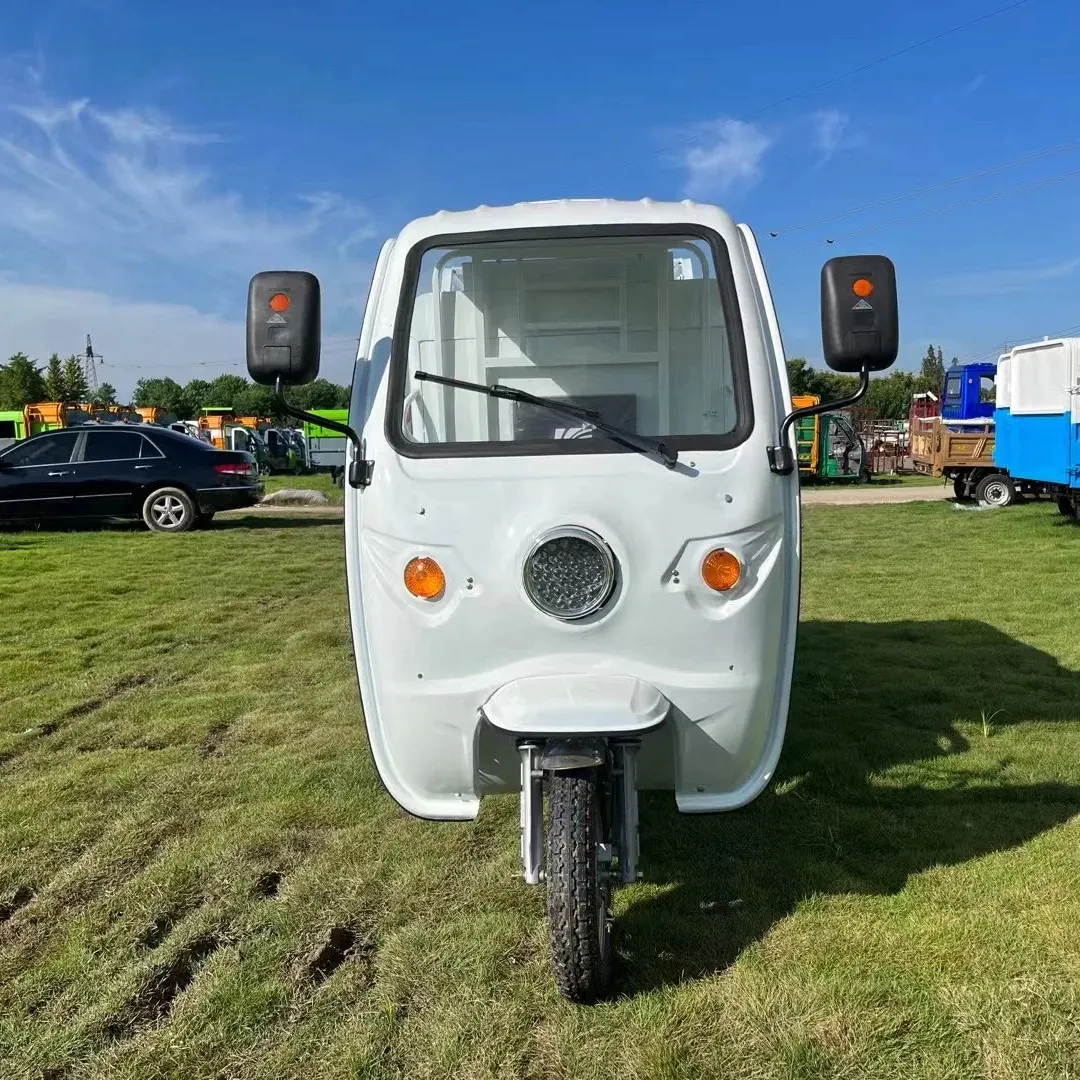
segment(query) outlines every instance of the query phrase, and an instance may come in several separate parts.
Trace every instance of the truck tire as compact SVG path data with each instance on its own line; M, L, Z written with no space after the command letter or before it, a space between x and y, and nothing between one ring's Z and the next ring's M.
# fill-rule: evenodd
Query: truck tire
M953 490L955 500L959 502L967 502L971 500L968 494L968 487L966 479L962 477L958 477L953 480Z
M1014 502L1016 497L1015 487L1010 477L1002 473L991 473L983 478L979 483L976 489L976 499L981 505L997 507L1005 507Z
M1076 520L1080 515L1077 505L1070 497L1062 496L1057 499L1057 506L1061 515L1072 520Z
M576 1003L593 1003L607 991L610 982L612 962L610 904L611 889L599 861L602 826L597 768L550 772L545 871L552 966L557 986L564 998Z

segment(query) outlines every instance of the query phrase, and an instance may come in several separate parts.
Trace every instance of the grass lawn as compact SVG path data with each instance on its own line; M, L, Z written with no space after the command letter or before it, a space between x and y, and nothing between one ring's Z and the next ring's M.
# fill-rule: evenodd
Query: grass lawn
M1080 1069L1080 533L1045 503L968 514L944 504L806 509L803 619L789 738L776 784L746 811L715 817L679 817L663 793L642 800L644 883L619 893L619 997L588 1010L559 1001L548 970L542 893L519 883L516 798L487 799L474 825L413 821L380 789L358 714L343 591L342 525L304 518L248 518L174 538L132 531L0 534L0 1073L4 1080L199 1078L735 1078L1067 1078Z

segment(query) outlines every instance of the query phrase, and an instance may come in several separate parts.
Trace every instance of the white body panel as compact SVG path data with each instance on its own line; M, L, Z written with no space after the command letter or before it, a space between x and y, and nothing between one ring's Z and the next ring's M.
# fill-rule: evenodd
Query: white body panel
M698 812L733 809L755 798L770 780L783 743L799 607L800 537L797 475L773 476L766 459L790 400L782 343L754 237L717 208L702 205L571 201L438 215L411 224L380 254L368 301L354 381L351 417L375 469L367 489L346 488L346 535L349 600L361 695L375 763L391 795L409 812L427 818L472 819L484 793L519 789L519 761L513 736L481 716L487 704L511 731L529 729L527 679L549 688L531 698L538 715L546 710L561 735L574 729L566 708L555 708L551 680L569 679L582 690L581 734L602 717L631 716L671 703L660 726L644 737L638 761L640 786L674 789L680 810ZM391 343L408 250L430 236L508 229L640 223L705 226L721 236L730 255L748 360L755 423L747 439L731 450L680 451L685 469L672 471L637 453L403 458L388 445L385 428ZM522 583L522 564L537 535L565 524L589 528L606 539L620 566L620 590L598 618L577 624L550 619L530 604ZM446 572L447 591L435 604L411 597L402 586L404 564L421 554L436 558ZM718 545L737 553L745 568L742 582L728 594L711 592L699 576L702 558ZM635 705L626 693L630 684L645 686Z

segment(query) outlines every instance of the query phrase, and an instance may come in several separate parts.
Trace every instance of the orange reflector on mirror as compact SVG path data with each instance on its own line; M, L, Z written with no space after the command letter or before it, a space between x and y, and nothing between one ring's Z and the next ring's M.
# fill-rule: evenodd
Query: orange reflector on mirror
M857 297L864 299L868 298L874 292L874 285L869 279L859 278L852 284L852 290Z
M741 565L739 559L732 553L723 549L714 549L704 559L701 568L702 579L709 588L719 592L728 591L738 583L741 577Z
M411 560L405 567L404 576L405 587L413 596L428 600L438 599L444 593L446 584L444 572L436 561L428 557L419 557Z
M275 312L280 314L288 309L291 301L288 295L284 293L277 293L270 297L269 304L270 308Z

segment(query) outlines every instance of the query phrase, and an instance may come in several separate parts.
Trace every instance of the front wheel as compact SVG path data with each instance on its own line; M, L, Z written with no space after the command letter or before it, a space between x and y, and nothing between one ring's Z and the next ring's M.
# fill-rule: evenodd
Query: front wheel
M546 861L547 904L552 962L556 983L564 998L577 1003L590 1003L604 995L610 985L612 962L610 900L611 888L607 865L600 860L603 837L603 819L598 768L550 773Z
M992 474L981 479L976 489L976 499L982 505L998 507L1005 507L1015 501L1015 488L1011 478L1004 474Z
M1080 516L1080 511L1075 503L1068 497L1059 497L1057 500L1057 506L1060 514L1065 517L1070 519L1075 520Z
M188 531L196 525L196 509L191 496L181 489L172 487L164 487L151 492L144 501L142 515L144 522L151 531L167 533L176 533Z

